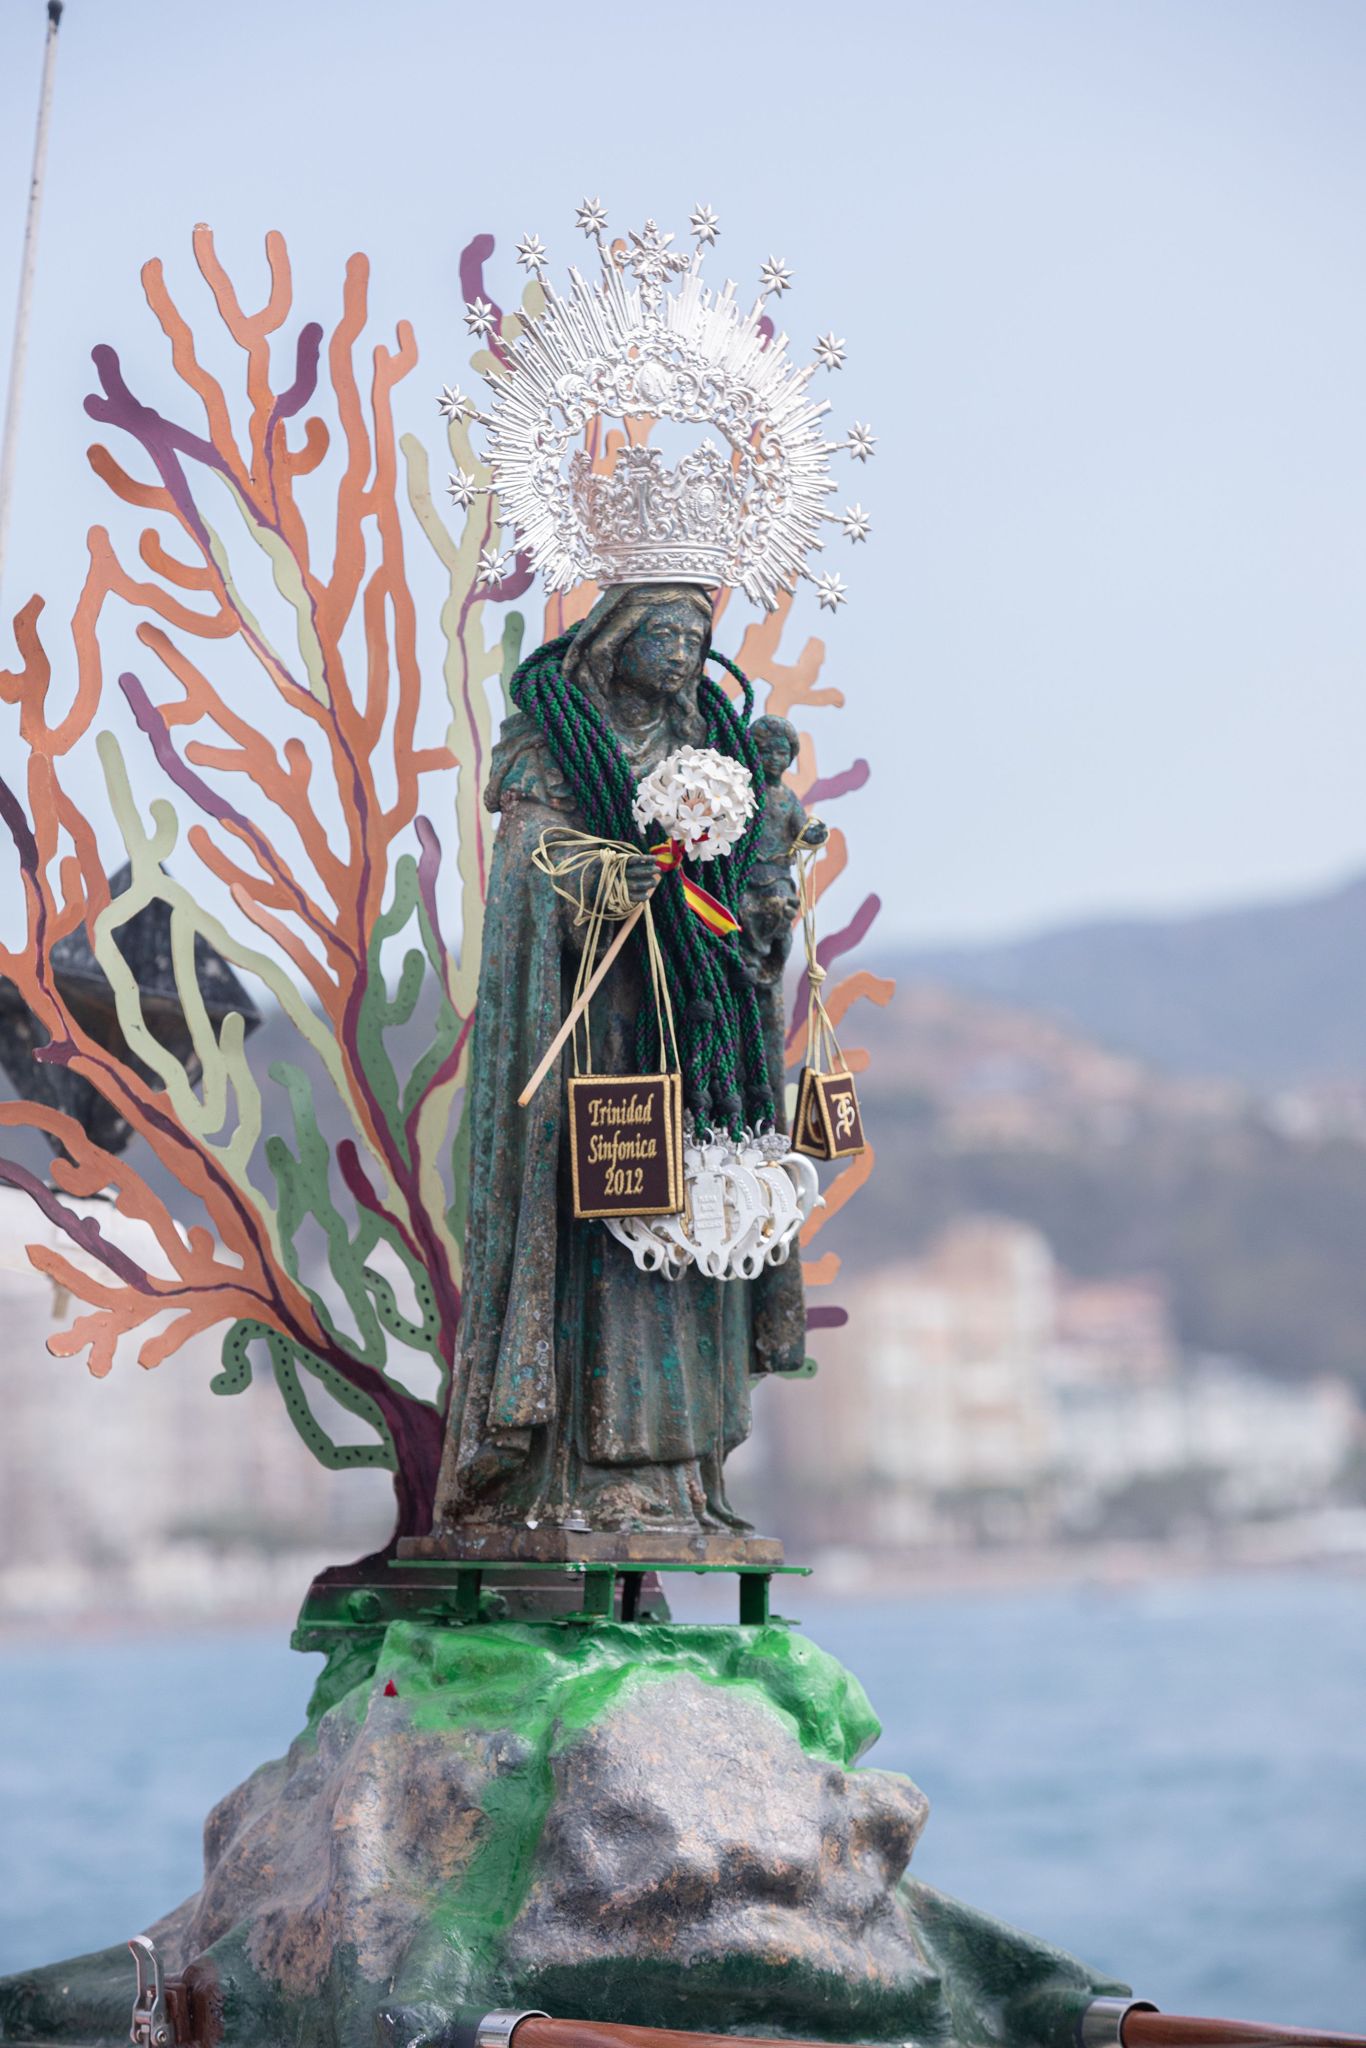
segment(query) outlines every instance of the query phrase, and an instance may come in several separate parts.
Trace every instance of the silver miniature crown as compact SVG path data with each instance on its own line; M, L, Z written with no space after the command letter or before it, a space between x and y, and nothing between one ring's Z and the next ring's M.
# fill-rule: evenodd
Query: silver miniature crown
M761 267L759 296L746 312L729 280L719 292L701 282L702 253L720 231L712 209L698 206L689 222L697 252L679 252L653 222L609 245L601 203L585 200L577 223L597 245L602 276L591 283L572 267L568 294L558 294L544 276L547 256L538 236L526 236L517 257L542 288L543 310L526 309L520 333L491 338L493 398L486 412L449 386L438 401L450 419L479 421L487 430L487 485L459 470L450 480L452 498L466 506L480 489L497 492L501 516L552 592L592 579L602 585L678 582L737 587L768 611L804 576L815 583L821 605L835 611L848 595L841 575L815 575L806 563L831 522L855 543L867 537L870 521L858 504L832 514L829 456L844 449L863 462L874 452L872 430L857 422L843 441L827 440L821 423L830 406L807 395L816 367L842 368L846 345L831 332L816 341L816 362L798 366L789 359L787 336L774 334L763 306L790 288L791 272L776 258ZM712 428L721 439L706 438L671 469L658 449L629 442L608 473L597 472L581 441L593 421L644 417ZM466 310L466 325L477 338L493 337L497 316L478 298ZM504 556L488 548L480 568L487 581L504 572Z

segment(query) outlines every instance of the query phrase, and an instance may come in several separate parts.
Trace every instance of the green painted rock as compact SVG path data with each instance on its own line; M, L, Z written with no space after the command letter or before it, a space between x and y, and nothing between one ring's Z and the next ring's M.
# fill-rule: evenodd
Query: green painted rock
M1070 1958L907 1880L905 1870L926 1816L926 1799L907 1778L853 1767L879 1733L862 1688L832 1659L787 1627L482 1625L451 1629L396 1622L381 1638L333 1654L314 1694L307 1728L284 1759L264 1765L209 1816L203 1889L152 1930L168 1970L186 1977L202 2030L242 2048L397 2048L440 2039L463 2013L510 2005L666 2027L979 2048L1064 2048L1089 1997L1119 1990ZM120 1948L0 1983L3 2039L125 2039L133 1980L127 1952Z

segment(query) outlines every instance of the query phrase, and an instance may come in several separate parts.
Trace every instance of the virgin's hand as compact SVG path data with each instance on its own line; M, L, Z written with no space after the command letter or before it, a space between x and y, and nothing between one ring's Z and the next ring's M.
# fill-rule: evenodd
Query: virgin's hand
M628 858L625 867L625 877L628 896L633 904L641 903L651 895L661 879L662 870L651 856L643 854Z
M814 847L825 843L829 835L829 829L823 820L811 816L807 821L800 836L802 844Z

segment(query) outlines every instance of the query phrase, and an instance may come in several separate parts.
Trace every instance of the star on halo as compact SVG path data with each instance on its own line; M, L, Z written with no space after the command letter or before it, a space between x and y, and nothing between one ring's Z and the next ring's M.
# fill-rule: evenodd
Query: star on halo
M516 246L516 257L519 264L537 276L546 267L548 260L546 249L540 237L534 234L527 234Z
M694 210L689 221L689 230L701 246L710 246L714 244L720 231L718 217L710 205L698 205Z
M771 257L760 269L760 282L763 295L771 295L779 296L791 287L792 273L783 259Z
M577 210L574 223L588 236L595 237L605 232L607 227L607 213L599 198L590 199L585 198Z
M815 344L815 353L821 362L828 370L835 371L842 368L845 360L846 344L842 338L838 338L832 330L819 337Z
M490 584L501 582L513 566L515 556L505 553L496 545L487 545L480 551L478 567L479 581Z
M481 297L477 297L467 304L464 317L467 328L471 335L480 338L487 337L492 331L496 318L493 306Z
M447 419L453 421L462 421L473 412L474 408L471 402L457 386L445 385L442 389L436 401L440 412Z
M449 474L447 488L453 503L467 510L481 490L474 477L461 469L457 469Z
M853 542L860 542L866 540L871 524L869 515L857 503L852 506L846 507L841 520L844 533Z
M865 462L873 455L875 440L870 425L856 422L851 427L847 444L850 453L859 461Z
M847 599L847 588L841 576L835 572L829 572L816 579L819 605L824 609L829 609L833 614Z

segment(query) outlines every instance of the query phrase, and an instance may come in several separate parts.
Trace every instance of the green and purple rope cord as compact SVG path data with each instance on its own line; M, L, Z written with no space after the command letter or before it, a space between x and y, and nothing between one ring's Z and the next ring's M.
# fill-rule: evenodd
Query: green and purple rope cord
M686 1103L700 1125L724 1127L733 1132L774 1118L774 1105L757 997L735 932L723 939L706 930L686 907L679 870L664 874L651 900L678 1033ZM535 650L516 670L509 689L513 702L538 726L586 824L593 834L648 848L632 813L637 783L616 734L579 687L564 677L562 660L578 630L577 626ZM745 832L730 853L706 864L706 887L736 916L754 858L765 798L764 774L747 725L754 709L754 688L735 663L714 648L707 652L741 685L743 717L720 686L704 674L696 698L705 721L708 745L742 764L751 774L756 807ZM651 1005L642 1005L637 1025L636 1057L643 1072L658 1061L658 1025ZM636 940L644 970L644 940Z

